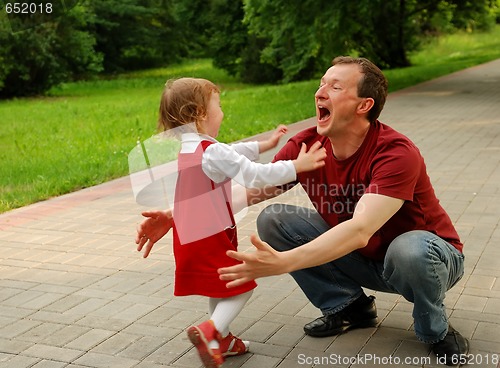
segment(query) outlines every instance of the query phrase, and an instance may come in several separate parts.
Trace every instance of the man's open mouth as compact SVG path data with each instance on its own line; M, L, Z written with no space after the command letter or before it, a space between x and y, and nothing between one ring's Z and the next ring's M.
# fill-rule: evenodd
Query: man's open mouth
M319 118L320 121L323 121L329 118L330 116L330 110L322 106L318 106Z

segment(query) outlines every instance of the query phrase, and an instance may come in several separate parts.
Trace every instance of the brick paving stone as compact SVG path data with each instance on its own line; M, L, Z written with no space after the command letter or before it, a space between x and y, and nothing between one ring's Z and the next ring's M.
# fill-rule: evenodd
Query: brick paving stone
M105 328L112 331L121 331L130 325L130 321L117 319L113 316L103 317L89 315L77 320L76 324L80 326L91 328L99 329L103 329Z
M98 345L112 336L116 334L116 332L102 329L97 329L95 328L88 331L74 340L65 345L66 348L70 348L87 351Z
M167 336L163 337L153 336L144 336L138 340L137 340L119 353L118 356L132 359L141 360L155 351L162 345L168 341Z
M67 325L74 323L81 318L81 316L75 315L69 315L53 312L41 310L30 315L29 318L35 321L59 323Z
M137 365L140 361L110 355L100 354L90 352L84 355L80 358L75 361L75 364L80 364L87 367L106 368L128 368Z
M1 353L13 355L15 355L19 354L25 350L29 347L33 345L33 343L17 340L7 339L2 337L0 339ZM0 357L0 361L2 360Z
M34 365L32 368L62 368L67 366L68 365L64 362L59 362L47 360L42 360Z
M41 344L35 344L23 352L23 355L39 358L41 359L54 360L65 362L71 362L83 354L82 350L71 349L52 346Z
M29 368L39 361L40 360L36 358L19 355L14 355L16 356L7 356L5 357L5 361L0 361L0 368Z
M55 332L48 336L44 339L44 343L51 346L55 346L60 347L67 346L70 342L74 341L88 332L92 329L74 325L66 325L65 327Z
M61 324L49 323L42 323L37 326L33 328L18 336L17 339L23 341L27 341L36 343L40 343L45 342L47 338L51 336L58 331L64 328L65 326Z
M0 336L4 338L13 339L38 326L42 323L30 320L22 319L12 324L5 326L0 329Z

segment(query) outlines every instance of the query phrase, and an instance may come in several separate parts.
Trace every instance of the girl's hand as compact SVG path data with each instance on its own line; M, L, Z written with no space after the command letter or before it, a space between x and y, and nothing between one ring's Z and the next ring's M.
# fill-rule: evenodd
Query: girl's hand
M149 255L154 244L164 236L173 226L173 219L171 209L166 211L146 211L141 213L146 218L138 227L135 241L137 245L137 251L142 251L144 247L143 258L147 258Z
M326 149L322 147L320 142L315 142L308 151L305 143L302 143L302 147L296 160L293 160L294 165L297 173L311 171L324 166L325 164L326 153Z
M288 129L286 125L280 124L275 130L272 135L269 139L270 148L272 148L276 147L279 142L279 141L283 135L285 135L288 131Z
M259 152L262 153L274 148L278 145L280 138L288 132L288 127L282 124L277 127L268 140L260 142L259 145Z

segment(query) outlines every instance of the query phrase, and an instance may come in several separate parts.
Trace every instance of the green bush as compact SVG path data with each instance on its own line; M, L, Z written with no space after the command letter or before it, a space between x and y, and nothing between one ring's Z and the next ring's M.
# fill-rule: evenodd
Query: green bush
M76 6L62 16L50 18L46 21L41 23L35 19L30 25L30 19L10 18L11 32L0 32L0 97L8 97L37 95L62 82L94 74L100 71L102 58L100 54L94 52L95 38L90 34L82 30L87 24L88 14L82 6Z

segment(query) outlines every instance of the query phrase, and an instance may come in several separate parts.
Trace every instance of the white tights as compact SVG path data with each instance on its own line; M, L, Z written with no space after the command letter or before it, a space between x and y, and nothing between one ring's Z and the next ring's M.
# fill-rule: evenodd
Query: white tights
M224 337L228 335L230 331L229 330L230 323L235 319L242 310L247 301L249 300L254 290L252 290L245 293L226 298L209 298L209 308L210 318L214 323L215 327L221 334ZM212 340L209 344L209 348L218 348L219 344L216 340Z

